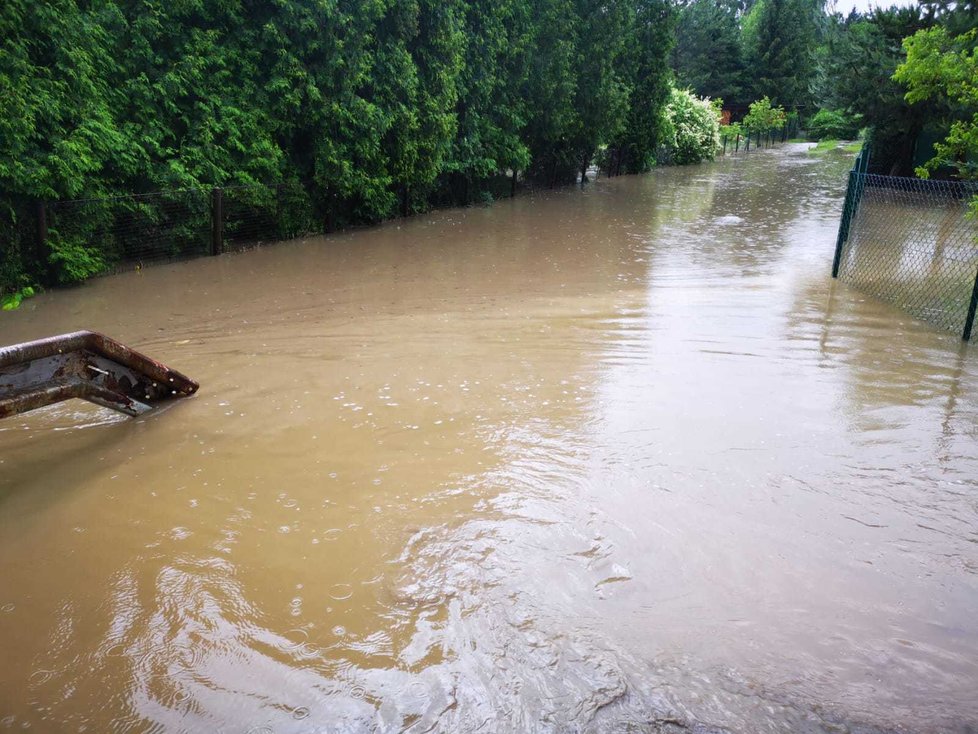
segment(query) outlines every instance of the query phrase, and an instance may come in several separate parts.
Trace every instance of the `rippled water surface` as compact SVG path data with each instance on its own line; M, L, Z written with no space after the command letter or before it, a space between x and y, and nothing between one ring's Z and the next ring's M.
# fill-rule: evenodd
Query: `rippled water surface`
M669 169L462 210L443 211L366 230L100 279L81 288L45 294L0 319L0 344L82 328L102 330L200 380L199 395L133 421L81 403L64 404L0 423L0 728L46 732L917 732L970 732L978 725L978 350L828 278L847 160L810 157L799 145L696 167Z

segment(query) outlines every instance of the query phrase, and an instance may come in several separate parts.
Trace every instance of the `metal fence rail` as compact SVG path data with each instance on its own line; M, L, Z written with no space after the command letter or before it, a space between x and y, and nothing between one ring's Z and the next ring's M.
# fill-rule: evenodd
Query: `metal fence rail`
M970 339L978 303L978 221L969 212L972 198L978 194L978 186L957 181L937 181L874 175L865 172L865 160L860 158L850 177L833 266L833 275L862 290L898 306L914 316Z

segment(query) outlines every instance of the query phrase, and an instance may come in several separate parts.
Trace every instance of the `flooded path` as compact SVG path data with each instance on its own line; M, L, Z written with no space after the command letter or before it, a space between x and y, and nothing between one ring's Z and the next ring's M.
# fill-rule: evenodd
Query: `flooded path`
M0 320L0 344L83 328L104 331L201 381L199 396L135 421L78 403L0 422L0 729L46 732L863 732L969 732L978 727L978 350L828 278L847 161L813 158L797 145L697 167L669 169L470 209L445 211L368 230L100 279L78 289L44 294Z

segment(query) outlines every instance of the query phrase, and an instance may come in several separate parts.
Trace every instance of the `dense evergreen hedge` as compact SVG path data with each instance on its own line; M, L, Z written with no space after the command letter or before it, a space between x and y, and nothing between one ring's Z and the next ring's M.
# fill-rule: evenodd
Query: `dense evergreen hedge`
M660 140L674 11L664 0L50 0L4 0L0 14L0 291L46 278L64 282L86 276L108 265L99 243L55 235L56 251L38 256L29 245L35 201L254 183L283 184L302 189L305 212L293 213L328 229L426 209L434 203L462 203L478 197L492 181L515 170L550 185L575 179L601 145L615 152L615 173L648 169Z

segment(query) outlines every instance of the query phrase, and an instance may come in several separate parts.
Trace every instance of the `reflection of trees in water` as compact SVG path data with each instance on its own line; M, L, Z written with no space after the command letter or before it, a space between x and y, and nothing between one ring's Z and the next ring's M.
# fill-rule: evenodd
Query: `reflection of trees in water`
M938 448L937 455L946 457L953 439L971 437L975 431L975 416L978 411L978 352L955 336L941 333L923 324L917 324L894 307L863 295L843 283L813 280L798 290L785 322L786 333L794 340L810 339L817 344L815 357L818 368L843 375L846 387L836 392L837 398L845 401L844 410L856 435L880 427L881 408L930 408L925 412L914 412L913 430L925 429L926 420L934 420L933 430Z
M827 200L841 199L845 184L840 164L823 162L809 158L804 147L799 147L722 159L713 168L707 179L709 169L682 169L676 173L690 179L663 196L664 207L676 197L686 205L680 222L664 228L665 240L661 245L670 253L665 264L680 251L684 259L709 271L710 278L750 276L770 273L777 267L787 244L811 232L811 219L824 216Z
M670 227L683 226L698 220L708 212L713 204L715 192L724 185L725 174L718 172L718 164L705 164L693 166L656 169L652 174L641 177L636 183L638 190L643 193L648 200L648 205L653 213L651 223L660 224L668 223Z

